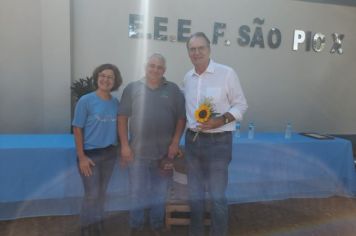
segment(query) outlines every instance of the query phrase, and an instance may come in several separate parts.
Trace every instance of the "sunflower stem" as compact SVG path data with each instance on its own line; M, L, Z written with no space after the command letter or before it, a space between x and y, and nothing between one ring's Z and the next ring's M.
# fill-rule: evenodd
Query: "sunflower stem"
M194 136L193 138L193 142L195 142L198 136L199 132L200 131L197 131Z

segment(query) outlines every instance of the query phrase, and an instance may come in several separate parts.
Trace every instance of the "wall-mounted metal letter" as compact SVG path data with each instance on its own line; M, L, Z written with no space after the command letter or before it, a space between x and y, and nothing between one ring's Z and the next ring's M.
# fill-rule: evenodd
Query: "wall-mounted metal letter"
M338 54L343 54L342 43L343 38L344 40L344 34L340 34L334 33L332 34L333 40L334 42L332 47L330 51L330 53L333 53L338 52Z
M179 19L178 22L178 27L177 38L178 42L186 42L189 38L191 31L190 27L184 27L186 26L190 26L191 24L191 20L181 19ZM188 36L183 36L186 34L188 34Z
M214 24L213 37L212 44L217 44L218 42L218 37L223 37L224 35L224 31L222 30L226 28L226 24L225 23L221 23L215 22Z
M314 35L312 43L312 47L315 52L321 52L324 48L326 43L326 39L325 35L324 35L321 33L318 33L314 34Z
M253 37L251 42L250 47L254 47L256 44L260 46L260 48L264 48L264 41L263 37L262 28L260 27L256 27Z
M310 51L311 50L312 40L312 32L310 31L306 31L305 34L305 44L306 42L305 46L305 50L307 51Z
M247 46L250 42L250 37L249 35L250 31L250 27L246 25L242 25L239 29L239 36L240 36L237 40L238 44L241 46Z
M269 31L268 38L268 46L273 49L278 48L280 46L282 39L281 33L279 29L275 28L273 28ZM273 40L274 39L276 40Z
M143 36L142 32L140 32L140 29L142 29L142 24L143 16L141 15L135 14L131 14L129 15L129 19L128 34L129 38L142 38Z
M166 32L167 30L167 26L161 25L161 23L168 23L168 18L166 17L155 17L154 20L154 38L155 40L159 40L166 41L167 39L167 35L162 35L161 33L162 31Z
M298 47L299 43L303 43L305 40L305 32L301 30L295 30L294 33L293 49L295 51L299 50L298 49Z

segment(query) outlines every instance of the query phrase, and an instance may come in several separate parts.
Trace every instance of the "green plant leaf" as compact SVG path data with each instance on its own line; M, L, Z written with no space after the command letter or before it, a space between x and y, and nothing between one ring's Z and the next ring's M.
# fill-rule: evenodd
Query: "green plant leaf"
M92 77L87 77L85 78L80 78L77 80L72 82L71 90L72 94L72 96L75 100L75 101L79 100L80 97L88 93L95 91L94 80Z

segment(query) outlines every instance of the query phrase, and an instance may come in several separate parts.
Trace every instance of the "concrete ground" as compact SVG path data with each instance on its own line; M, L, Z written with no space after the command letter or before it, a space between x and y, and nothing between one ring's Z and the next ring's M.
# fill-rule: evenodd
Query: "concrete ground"
M280 201L276 201L230 205L229 223L230 231L229 235L235 236L356 236L356 199L336 197L322 199L291 199ZM48 217L43 217L29 218L6 221L0 221L0 235L3 236L74 236L79 235L78 216L52 216ZM106 235L111 236L128 235L128 212L124 211L122 212L111 212L106 222ZM187 235L187 226L173 226L170 232L165 232L165 235L178 236ZM151 234L147 228L143 236Z

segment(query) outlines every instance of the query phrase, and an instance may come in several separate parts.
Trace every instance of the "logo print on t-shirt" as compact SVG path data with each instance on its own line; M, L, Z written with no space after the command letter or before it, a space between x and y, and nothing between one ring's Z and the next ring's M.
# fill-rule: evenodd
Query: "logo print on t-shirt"
M101 116L97 114L96 113L95 117L98 121L103 122L114 122L116 121L116 117L111 115L101 115Z

